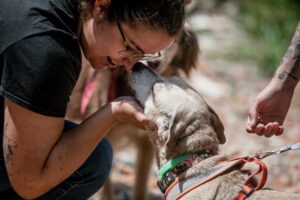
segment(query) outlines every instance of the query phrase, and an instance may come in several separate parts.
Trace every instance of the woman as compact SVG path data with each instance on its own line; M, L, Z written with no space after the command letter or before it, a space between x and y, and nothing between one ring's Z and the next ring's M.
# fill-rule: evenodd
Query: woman
M65 112L68 100L80 72L81 64L81 50L95 69L100 69L122 65L128 70L139 60L158 56L158 52L170 45L183 24L184 8L184 0L89 0L81 0L77 2L73 0L13 0L2 0L0 6L0 63L2 67L0 92L4 107L3 132L3 148L0 153L0 196L9 199L87 199L101 187L108 175L111 166L112 152L110 144L103 138L112 126L121 121L130 122L141 128L154 128L145 117L142 109L134 99L127 97L120 98L102 107L93 115L78 126L64 120Z

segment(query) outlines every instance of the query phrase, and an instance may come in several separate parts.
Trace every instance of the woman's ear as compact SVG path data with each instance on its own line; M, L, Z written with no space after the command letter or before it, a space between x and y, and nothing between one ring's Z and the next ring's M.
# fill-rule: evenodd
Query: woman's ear
M92 12L93 17L101 20L106 15L110 5L111 1L112 0L95 0L93 7Z

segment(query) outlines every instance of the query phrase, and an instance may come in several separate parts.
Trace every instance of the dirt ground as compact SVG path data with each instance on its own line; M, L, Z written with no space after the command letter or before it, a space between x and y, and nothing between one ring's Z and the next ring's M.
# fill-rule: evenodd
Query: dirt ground
M206 100L214 109L218 113L224 124L227 141L225 145L221 146L220 152L225 154L230 158L238 157L248 155L252 155L258 151L271 150L290 144L300 142L300 94L300 88L297 86L290 110L284 124L285 131L283 136L277 137L265 138L255 135L246 133L244 126L245 126L249 108L254 97L270 80L262 78L257 75L257 70L258 66L248 61L232 61L213 56L225 51L235 51L236 47L245 37L243 30L227 17L221 14L218 15L196 15L188 21L195 31L204 30L208 30L213 34L207 35L203 35L199 34L199 42L202 51L199 68L193 72L189 81L193 87L199 91ZM268 179L265 187L282 191L295 192L300 193L300 151L292 151L264 159L269 171ZM134 147L129 147L119 152L115 152L115 156L114 167L112 171L112 179L117 200L129 200L134 182L134 165L136 152ZM156 185L156 167L154 162L148 185L150 200L155 200L162 199L162 196Z

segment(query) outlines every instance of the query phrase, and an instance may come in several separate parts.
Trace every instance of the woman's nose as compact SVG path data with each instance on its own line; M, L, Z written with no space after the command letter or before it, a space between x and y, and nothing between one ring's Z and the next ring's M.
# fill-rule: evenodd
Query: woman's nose
M125 66L126 70L131 70L133 68L134 64L135 64L141 59L137 57L129 56L131 57L127 57L122 59L122 64Z

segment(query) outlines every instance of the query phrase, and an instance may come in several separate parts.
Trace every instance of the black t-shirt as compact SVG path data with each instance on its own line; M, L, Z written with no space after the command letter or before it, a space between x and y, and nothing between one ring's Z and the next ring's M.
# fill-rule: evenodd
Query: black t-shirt
M34 112L49 116L60 117L64 118L69 97L78 78L81 68L81 56L79 43L76 37L79 15L77 0L1 0L0 7L0 81L0 114L2 117L0 124L3 131L3 97ZM2 135L2 131L0 131L0 136ZM2 136L0 140L2 143Z
M0 9L0 57L1 73L0 95L8 99L21 106L38 113L50 116L64 117L69 97L79 75L81 68L81 59L79 43L76 37L76 33L79 15L78 6L76 0L1 0Z

